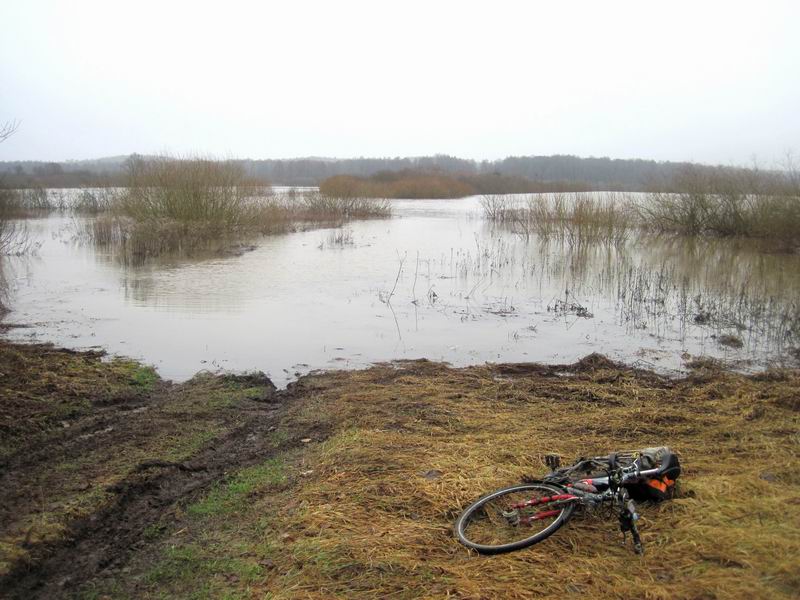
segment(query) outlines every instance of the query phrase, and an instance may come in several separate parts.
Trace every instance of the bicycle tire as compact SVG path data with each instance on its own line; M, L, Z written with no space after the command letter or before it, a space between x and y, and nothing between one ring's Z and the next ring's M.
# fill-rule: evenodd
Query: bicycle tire
M479 511L492 501L517 492L529 492L552 495L566 495L570 492L565 488L558 485L542 483L526 483L502 488L483 496L465 509L457 520L454 527L456 536L462 544L483 554L496 554L509 552L527 547L542 541L554 533L568 521L575 507L574 503L561 504L558 514L554 516L553 521L532 535L510 543L500 544L489 544L476 542L470 538L466 531L473 517L477 515Z

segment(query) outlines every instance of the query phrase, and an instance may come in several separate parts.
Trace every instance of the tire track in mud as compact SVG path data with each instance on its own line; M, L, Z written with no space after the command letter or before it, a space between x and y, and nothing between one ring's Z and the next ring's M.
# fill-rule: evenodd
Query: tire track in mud
M228 474L264 461L289 448L301 445L302 432L291 432L285 441L276 445L268 434L280 424L286 408L295 393L277 392L266 404L260 403L258 408L241 411L245 420L231 431L210 441L199 451L183 462L147 461L139 465L124 480L106 489L116 494L115 499L104 508L71 524L63 539L56 542L38 544L32 551L32 559L16 566L0 580L0 597L17 599L70 597L80 586L101 574L123 567L134 552L147 545L144 532L148 525L167 519L175 508L198 497L215 483L225 479Z
M7 457L0 462L0 530L5 530L10 526L20 505L32 502L29 478L31 474L51 462L54 456L58 456L61 460L78 458L84 453L93 449L98 443L98 437L103 437L102 442L111 447L119 440L129 435L132 427L141 427L141 423L126 422L132 411L140 409L156 409L161 400L154 400L149 404L143 403L118 409L101 408L96 413L80 417L77 421L70 422L69 427L54 432Z

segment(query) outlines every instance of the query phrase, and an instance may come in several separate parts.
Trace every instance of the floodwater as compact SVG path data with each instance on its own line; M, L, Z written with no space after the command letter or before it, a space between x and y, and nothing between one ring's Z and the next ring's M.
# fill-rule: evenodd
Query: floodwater
M460 365L516 361L571 362L592 352L664 372L680 372L688 360L701 355L723 359L746 371L786 363L800 336L800 256L761 253L746 244L721 241L692 243L634 235L622 246L526 239L484 221L477 197L458 200L393 201L394 216L388 219L355 221L340 229L319 229L258 238L256 249L242 255L191 260L166 259L136 267L121 264L108 252L74 237L76 217L62 215L29 221L28 227L41 246L35 256L6 258L2 269L8 286L6 323L29 326L9 329L6 336L14 340L45 341L72 348L100 348L154 365L165 379L184 380L200 370L264 370L279 386L313 369L352 368L395 359L425 358ZM735 346L723 345L723 335L733 336Z

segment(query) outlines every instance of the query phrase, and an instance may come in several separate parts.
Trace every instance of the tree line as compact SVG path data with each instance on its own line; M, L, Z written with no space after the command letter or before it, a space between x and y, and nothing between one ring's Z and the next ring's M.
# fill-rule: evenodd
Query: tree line
M361 177L371 177L382 173L401 172L413 172L467 176L487 181L493 175L541 184L564 183L577 184L586 189L638 191L658 187L689 167L689 163L656 161L635 159L587 158L569 155L537 156L513 156L491 161L479 161L444 155L419 157L367 158L351 158L345 159L323 158L270 159L260 160L245 159L230 161L240 164L249 176L270 182L275 185L312 186L334 176L347 175ZM29 161L0 161L0 173L9 187L43 187L106 186L119 185L124 179L125 170L132 157L145 158L132 155L89 160L57 162ZM717 170L722 167L691 165L694 170Z

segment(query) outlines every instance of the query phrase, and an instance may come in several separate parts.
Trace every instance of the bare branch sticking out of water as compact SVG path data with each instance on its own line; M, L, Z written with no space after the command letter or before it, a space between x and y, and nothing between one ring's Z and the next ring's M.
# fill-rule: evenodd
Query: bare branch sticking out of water
M391 298L394 294L400 277L403 269L404 263L408 254L405 252L401 259L398 250L398 258L400 262L397 274L392 290L385 296L379 293L379 299L386 304L390 304Z
M412 304L417 305L419 300L416 299L415 290L418 273L419 263L419 251L417 251L414 280L412 287Z

